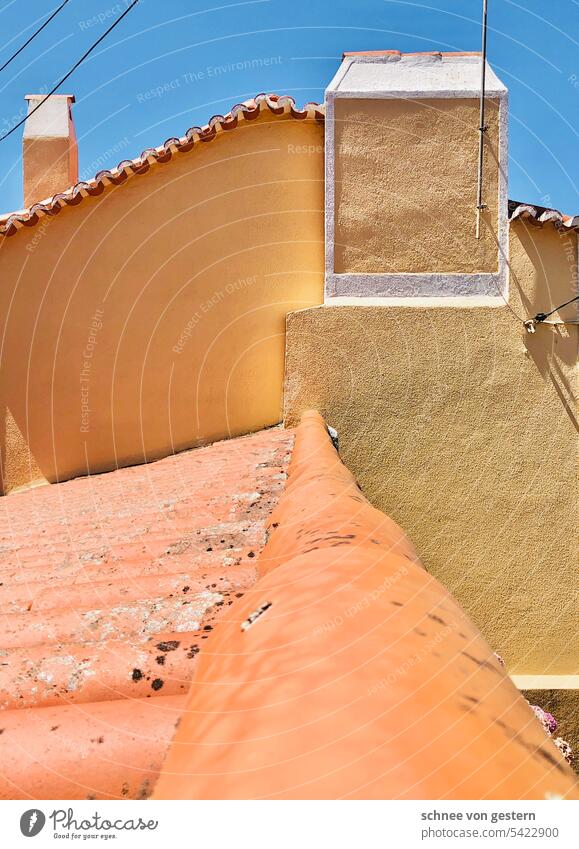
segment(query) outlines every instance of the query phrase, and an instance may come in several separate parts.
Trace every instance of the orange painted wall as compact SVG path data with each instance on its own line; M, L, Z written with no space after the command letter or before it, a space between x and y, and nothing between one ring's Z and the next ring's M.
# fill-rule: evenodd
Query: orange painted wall
M93 198L0 241L0 453L5 493L35 481L54 481L154 459L183 448L275 424L281 419L285 314L323 301L323 124L263 113L256 121L240 121L238 128L183 154Z

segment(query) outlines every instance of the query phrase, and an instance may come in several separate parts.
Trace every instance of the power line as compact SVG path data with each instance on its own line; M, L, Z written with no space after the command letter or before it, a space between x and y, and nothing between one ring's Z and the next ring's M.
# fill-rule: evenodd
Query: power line
M0 143L8 137L17 129L49 99L55 92L74 72L106 37L137 4L140 0L134 0L127 8L95 42L91 46L80 58L66 74L62 77L45 97L23 118L6 133L0 139Z
M475 231L476 239L480 239L480 227L482 210L487 207L483 202L483 175L484 153L484 135L488 129L485 123L485 93L486 71L487 41L488 0L483 0L482 33L481 62L481 76L480 95L479 118L479 138L478 161L477 186L476 229Z
M23 51L63 8L70 0L64 0L53 12L41 26L29 37L27 41L18 48L0 68L0 73Z
M560 325L577 325L579 322L575 320L566 320L548 321L547 319L556 312L576 301L579 300L579 294L566 302L558 306L547 313L541 312L536 314L534 317L523 322L526 329L529 333L535 333L536 326L537 324Z

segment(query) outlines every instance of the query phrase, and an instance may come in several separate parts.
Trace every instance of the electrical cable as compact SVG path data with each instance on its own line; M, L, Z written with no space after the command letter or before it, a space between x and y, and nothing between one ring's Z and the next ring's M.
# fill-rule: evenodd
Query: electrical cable
M4 141L44 104L49 97L53 95L58 88L64 83L91 53L137 4L140 0L134 0L127 8L111 25L92 45L39 103L23 118L6 133L0 138L0 142Z
M559 310L578 300L579 300L579 294L566 302L553 309L547 313L539 313L535 315L533 320L538 323L543 323L550 316Z
M557 307L546 313L542 312L537 313L533 318L525 320L523 323L526 329L530 333L534 333L537 324L545 324L553 326L571 325L575 325L579 324L579 321L575 320L564 320L548 321L547 319L556 312L576 301L579 300L579 295L577 295Z

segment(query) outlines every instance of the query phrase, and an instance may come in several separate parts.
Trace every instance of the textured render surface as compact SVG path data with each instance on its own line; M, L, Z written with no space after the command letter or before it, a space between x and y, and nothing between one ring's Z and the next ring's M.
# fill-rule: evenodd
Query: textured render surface
M298 428L285 491L270 518L268 542L259 559L260 578L251 595L232 606L230 620L219 625L200 658L185 708L153 798L176 799L302 798L543 799L549 794L576 795L573 774L505 673L497 658L449 593L423 569L407 536L390 518L370 506L337 455L319 413L308 412Z
M197 142L190 153L175 153L172 160L80 202L0 242L0 334L2 338L0 385L0 453L5 492L39 478L54 481L154 459L200 443L263 428L281 419L285 316L288 311L323 301L323 126L312 118L294 119L282 109L280 116L259 114L206 143ZM6 457L15 433L20 434L21 456Z
M570 637L575 632L576 518L576 455L577 421L573 403L578 328L541 326L533 336L526 333L520 320L555 307L574 295L577 281L577 241L575 233L560 234L550 226L538 229L517 221L511 228L511 308L324 307L291 314L287 326L287 423L296 423L302 411L315 406L339 432L342 456L372 502L393 517L411 536L427 569L447 587L477 623L487 640L506 660L509 673L570 674L576 672L576 650ZM561 312L561 317L576 318L574 304Z
M256 561L266 539L266 522L285 485L286 470L293 444L293 432L277 428L179 454L151 464L38 488L2 499L0 514L0 662L0 799L26 794L36 798L134 797L146 794L142 782L155 776L180 710L195 665L215 624L227 618L232 602L250 589L257 578Z
M487 109L488 132L485 148L485 210L481 240L476 240L474 235L478 144L478 103L473 99L431 99L417 100L336 98L335 103L335 239L334 272L339 273L457 273L496 272L498 268L497 229L498 190L498 101L488 98Z

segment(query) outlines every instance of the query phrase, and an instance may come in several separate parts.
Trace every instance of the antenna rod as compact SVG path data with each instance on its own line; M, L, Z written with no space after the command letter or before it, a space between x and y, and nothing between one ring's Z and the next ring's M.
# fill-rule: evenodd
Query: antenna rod
M484 146L484 135L487 130L485 123L485 92L486 70L487 36L487 20L488 4L487 0L483 0L482 37L481 64L481 83L480 98L479 131L478 171L477 186L477 203L476 226L476 239L480 239L480 234L481 212L486 206L483 202L482 198L483 194L483 168Z

